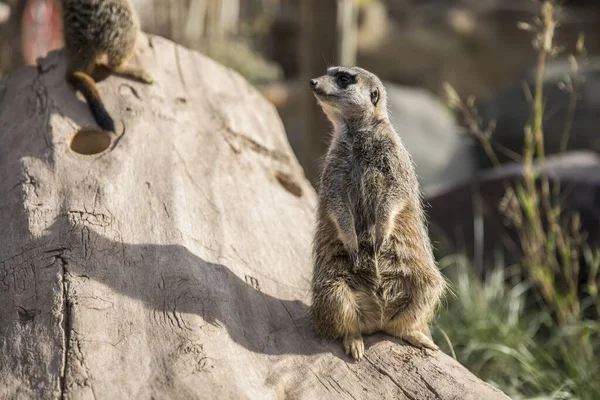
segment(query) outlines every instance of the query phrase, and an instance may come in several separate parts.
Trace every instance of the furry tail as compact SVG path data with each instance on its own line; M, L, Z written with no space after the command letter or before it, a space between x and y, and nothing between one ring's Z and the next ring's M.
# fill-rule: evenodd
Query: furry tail
M114 132L115 130L115 126L114 121L106 109L100 97L95 81L88 75L82 72L77 71L68 76L69 80L75 87L78 90L83 94L98 125L104 130Z

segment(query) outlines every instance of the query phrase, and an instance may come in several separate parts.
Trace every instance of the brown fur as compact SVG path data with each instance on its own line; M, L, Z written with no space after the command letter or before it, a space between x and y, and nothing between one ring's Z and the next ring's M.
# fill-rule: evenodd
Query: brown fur
M145 70L127 65L127 60L133 55L137 38L139 34L139 21L130 0L61 0L65 49L68 61L67 78L84 96L98 124L105 130L114 131L114 121L104 106L92 75L97 67L99 58L105 55L108 61L106 67L115 74L132 78L145 83L152 83L153 79Z
M438 349L429 336L428 325L446 289L446 283L435 262L427 232L418 183L411 158L389 120L384 86L376 76L362 69L336 67L329 69L326 75L311 81L311 88L334 127L333 138L324 163L319 188L319 200L316 231L313 246L314 265L311 316L317 332L326 339L342 339L347 353L357 360L362 358L364 351L362 335L382 331L405 340L414 346Z

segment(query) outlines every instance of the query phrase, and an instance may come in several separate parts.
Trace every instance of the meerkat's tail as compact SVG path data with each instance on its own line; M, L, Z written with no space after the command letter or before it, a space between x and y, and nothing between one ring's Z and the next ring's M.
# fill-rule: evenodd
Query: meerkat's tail
M69 81L83 94L98 125L104 130L114 132L115 130L115 126L114 121L106 109L100 97L100 95L95 82L90 76L80 71L76 71L68 76Z

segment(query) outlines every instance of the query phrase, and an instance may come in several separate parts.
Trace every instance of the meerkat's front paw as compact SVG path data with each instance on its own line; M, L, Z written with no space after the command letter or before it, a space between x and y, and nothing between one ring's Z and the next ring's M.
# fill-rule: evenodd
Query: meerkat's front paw
M346 241L343 243L346 251L350 259L352 266L353 271L356 271L358 267L359 263L359 251L358 244L356 240L352 240L350 241Z
M355 361L359 361L363 358L364 352L364 343L361 334L352 334L345 336L344 341L344 347L346 354L352 357Z
M339 238L342 243L344 248L350 259L352 264L353 270L356 270L358 265L358 251L359 253L358 241L356 233L353 228L348 228L346 229L339 229L338 234L339 234Z
M402 335L401 338L408 342L410 344L415 347L422 348L426 348L432 350L439 350L438 346L426 335L422 331L414 330Z

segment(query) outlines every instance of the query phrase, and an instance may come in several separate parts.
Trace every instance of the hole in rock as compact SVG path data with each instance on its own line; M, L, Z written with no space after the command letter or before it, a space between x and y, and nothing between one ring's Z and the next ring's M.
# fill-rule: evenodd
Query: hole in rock
M107 149L111 143L111 138L107 132L101 130L89 128L84 128L74 134L71 139L69 145L71 150L77 153L85 155L92 155L100 153Z
M281 171L277 170L275 173L275 176L280 185L286 190L295 196L301 197L303 193L300 185L296 182L292 176Z

